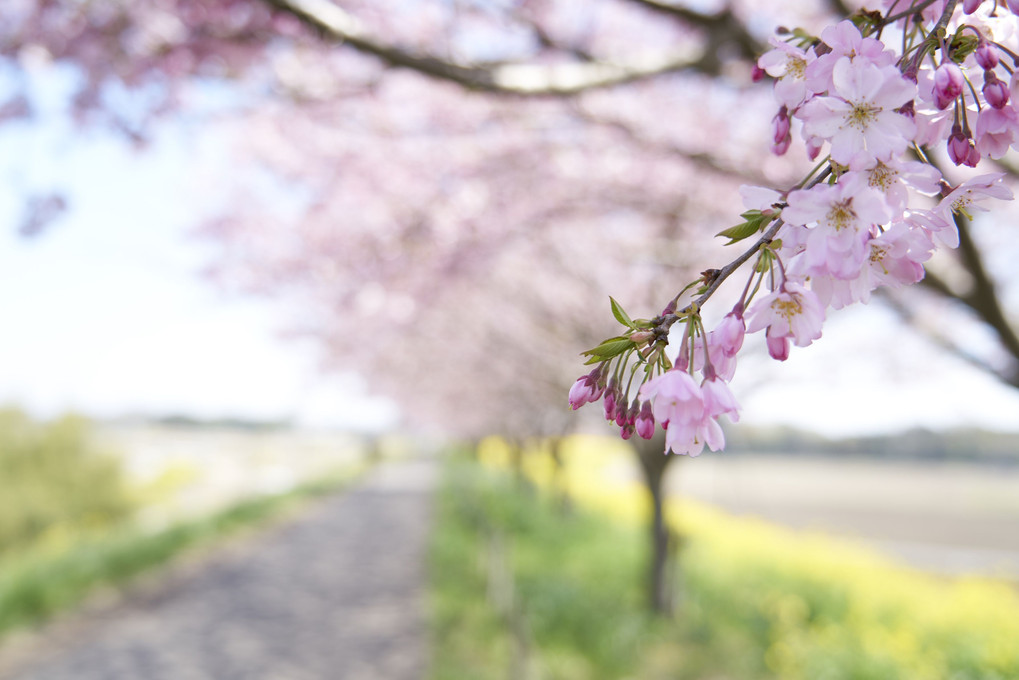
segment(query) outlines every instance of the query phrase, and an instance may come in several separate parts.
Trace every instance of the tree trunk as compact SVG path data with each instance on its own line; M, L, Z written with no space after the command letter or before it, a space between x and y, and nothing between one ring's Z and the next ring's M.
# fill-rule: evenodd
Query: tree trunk
M557 505L563 514L569 514L571 511L571 503L562 453L562 445L564 441L564 437L552 437L549 441L549 451L553 466L552 478L551 483L557 499Z
M648 577L648 589L649 603L653 611L665 616L671 616L673 612L673 586L675 562L673 558L675 543L673 535L665 521L663 505L663 481L666 469L675 456L664 453L664 433L660 431L650 440L633 441L644 477L645 484L651 496L652 505L651 542L651 555Z

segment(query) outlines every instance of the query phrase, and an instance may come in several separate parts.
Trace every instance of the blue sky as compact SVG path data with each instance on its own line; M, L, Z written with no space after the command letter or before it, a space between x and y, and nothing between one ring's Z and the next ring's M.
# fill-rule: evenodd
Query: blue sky
M97 416L180 413L203 417L283 418L318 426L379 428L394 421L394 410L386 401L371 398L359 377L322 375L313 345L282 338L283 317L269 302L224 294L198 274L212 255L209 246L188 234L212 199L200 189L202 174L226 167L222 145L185 121L168 122L149 148L137 152L109 134L78 135L61 114L63 77L51 73L37 94L42 111L36 121L0 126L0 404L18 404L44 417L71 409ZM767 382L735 384L744 406L743 421L758 424L784 422L834 435L897 430L918 425L931 427L974 426L1019 430L1019 391L1007 389L956 361L948 360L902 328L888 313L872 308L836 315L826 326L824 338L809 349L796 349L787 365L769 366ZM23 239L15 231L27 195L56 186L69 195L71 210L39 238ZM861 360L886 354L889 347L900 349L888 358Z
M392 406L367 396L357 376L321 376L314 346L282 337L283 319L268 302L224 294L199 274L211 257L210 247L189 233L211 201L200 190L195 168L213 172L224 163L220 146L180 121L164 125L152 146L139 152L108 133L77 134L60 113L63 78L51 73L52 81L37 94L41 110L35 121L0 126L0 392L0 404L17 404L45 416L72 409L99 416L181 413L207 417L288 418L319 426L379 427L393 420ZM55 188L65 191L71 208L39 237L27 239L16 234L27 195Z

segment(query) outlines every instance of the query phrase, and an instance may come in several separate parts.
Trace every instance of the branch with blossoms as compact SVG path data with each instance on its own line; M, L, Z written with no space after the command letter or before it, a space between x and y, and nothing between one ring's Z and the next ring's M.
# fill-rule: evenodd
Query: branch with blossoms
M792 345L804 348L820 338L827 311L869 301L873 290L915 284L925 277L924 265L938 248L957 248L961 241L955 217L969 218L990 199L1012 199L1000 173L975 175L953 187L931 161L932 150L942 146L954 165L976 168L983 158L997 159L1019 144L1019 17L1019 2L987 0L883 0L883 12L862 11L814 36L800 29L779 32L756 64L755 80L771 76L779 109L773 120L772 152L781 155L789 151L797 127L807 156L818 164L798 185L784 191L744 185L742 222L719 233L732 245L757 236L755 243L722 268L708 270L680 291L656 318L634 320L612 299L612 313L626 331L583 353L594 368L574 384L568 398L573 409L602 399L606 418L619 426L624 440L636 435L649 440L659 423L666 431L666 452L694 455L725 446L719 417L738 420L739 407L729 388L746 333L764 331L770 357L784 362ZM722 283L739 272L746 274L742 295L716 328L706 330L701 312ZM666 349L679 335L672 359Z

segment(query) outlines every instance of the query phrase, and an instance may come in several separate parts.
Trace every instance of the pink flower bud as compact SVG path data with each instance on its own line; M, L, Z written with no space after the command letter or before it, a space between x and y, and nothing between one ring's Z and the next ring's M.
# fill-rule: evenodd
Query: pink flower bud
M638 331L633 333L629 337L630 341L638 345L644 344L655 336L651 331Z
M753 82L760 82L764 78L766 74L765 70L755 63L752 70L751 77Z
M981 153L975 145L974 145L969 148L966 160L963 162L969 167L976 168L982 157Z
M781 142L772 144L771 149L772 153L778 156L784 155L788 150L792 140L790 135L783 139Z
M635 428L638 435L646 440L651 439L655 430L655 424L650 401L645 401L641 406L640 411L635 421Z
M945 109L962 93L965 83L961 69L954 62L945 61L934 72L935 100L936 106L940 109Z
M790 345L788 337L784 336L782 337L767 337L767 345L770 356L774 359L780 361L784 361L789 357Z
M999 61L999 54L998 49L989 43L983 42L978 47L974 54L977 62L983 69L987 70L997 68Z
M985 80L982 92L986 101L992 108L1001 109L1008 103L1010 94L1007 85L997 77L993 71L987 70L985 73Z
M778 113L773 117L773 127L772 152L777 155L783 155L788 149L791 142L791 134L790 132L791 122L786 105L782 106Z
M971 14L975 12L983 2L983 0L964 0L963 5L963 10L966 15Z
M603 402L605 418L609 421L614 421L616 417L617 397L618 392L615 379L613 378L610 382L608 387L605 393Z
M823 146L824 140L817 137L811 137L806 142L806 149L808 157L811 161L816 160L820 153Z
M790 135L790 128L791 124L787 106L783 106L773 118L773 140L776 144L785 138Z
M628 424L622 426L621 432L621 436L623 440L629 440L633 436L635 429L634 425Z
M948 154L953 163L958 166L966 163L970 149L973 145L972 140L964 134L959 124L954 124L948 140Z
M587 403L596 401L601 397L604 390L604 385L599 385L599 381L601 377L601 369L599 365L587 375L586 375L577 380L571 388L569 394L569 402L573 410L576 410Z

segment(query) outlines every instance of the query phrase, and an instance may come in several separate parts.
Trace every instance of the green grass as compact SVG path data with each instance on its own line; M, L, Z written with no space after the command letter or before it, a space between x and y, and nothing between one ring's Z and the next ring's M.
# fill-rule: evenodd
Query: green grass
M577 509L564 515L548 493L533 490L525 493L501 465L451 464L441 493L431 555L434 650L431 680L478 680L539 677L548 680L764 680L1004 680L1019 677L1019 597L1012 586L984 578L943 579L902 567L855 546L821 536L793 532L757 521L729 517L693 502L669 505L672 522L683 534L679 562L679 604L675 620L656 619L647 614L642 598L647 542L642 522L645 500L639 488L605 471L616 470L612 457L587 442L566 460Z
M352 468L327 479L303 485L285 493L246 500L203 519L182 522L152 534L129 528L116 532L107 531L89 536L66 537L56 543L47 542L0 557L0 636L17 628L33 625L81 602L86 596L102 586L119 586L187 551L212 544L243 529L257 527L298 508L305 501L336 491L356 475Z
M125 483L118 458L96 448L92 440L89 423L80 417L67 416L45 423L35 422L16 409L0 409L0 558L61 533L92 532L119 524L131 517L137 507L137 501Z
M430 572L432 576L435 648L432 680L504 679L513 665L539 667L541 677L594 680L623 677L668 627L647 614L642 606L643 536L588 513L562 511L553 500L520 492L510 478L461 463L450 467L440 496L438 520L431 547Z

